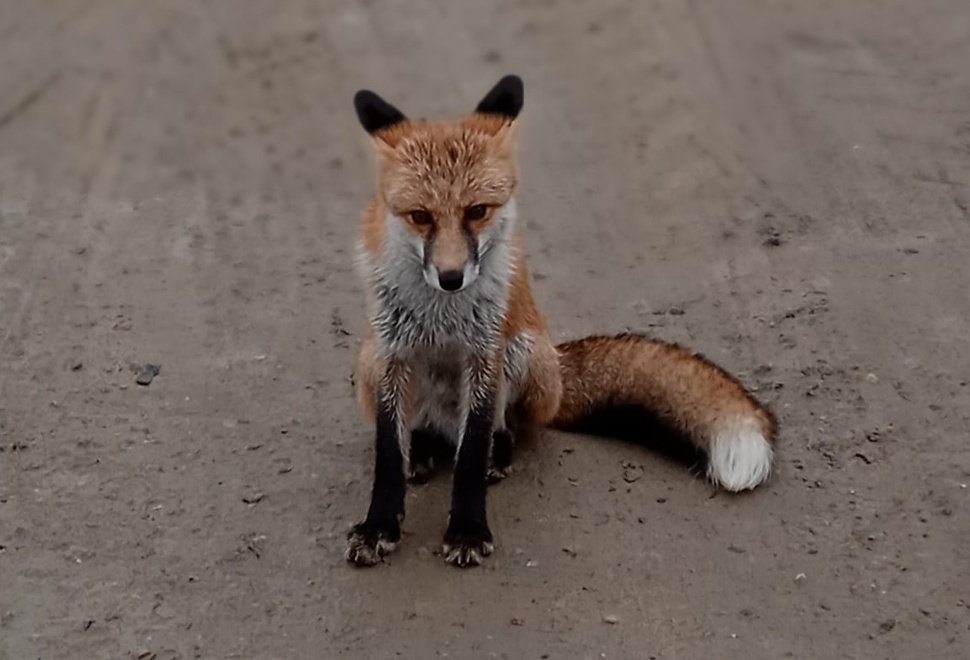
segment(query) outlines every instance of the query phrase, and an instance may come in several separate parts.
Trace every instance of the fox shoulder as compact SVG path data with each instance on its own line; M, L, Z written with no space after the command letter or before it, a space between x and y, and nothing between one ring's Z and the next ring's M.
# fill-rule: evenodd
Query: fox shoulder
M512 240L512 278L510 283L504 327L503 331L507 338L511 338L523 332L546 335L548 331L547 323L536 303L533 295L528 268L526 262L523 243L520 235L516 233Z

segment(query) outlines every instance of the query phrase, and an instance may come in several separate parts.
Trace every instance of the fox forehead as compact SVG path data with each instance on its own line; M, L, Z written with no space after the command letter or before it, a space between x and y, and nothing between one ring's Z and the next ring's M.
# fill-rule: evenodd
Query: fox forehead
M503 205L514 192L517 176L509 129L474 117L458 122L407 122L397 128L393 148L382 153L380 183L385 200L395 213L419 209L451 211L475 204Z

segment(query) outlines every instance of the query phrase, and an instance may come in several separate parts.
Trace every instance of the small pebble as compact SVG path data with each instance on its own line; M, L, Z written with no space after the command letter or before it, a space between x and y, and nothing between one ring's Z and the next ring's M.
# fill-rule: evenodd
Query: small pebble
M635 465L630 465L624 468L623 479L626 483L633 483L639 480L643 475L643 468Z
M603 617L603 621L608 624L612 625L616 625L619 621L618 617L615 615L607 615Z
M146 364L136 378L136 384L143 386L147 386L151 384L154 378L160 374L160 368L158 365Z

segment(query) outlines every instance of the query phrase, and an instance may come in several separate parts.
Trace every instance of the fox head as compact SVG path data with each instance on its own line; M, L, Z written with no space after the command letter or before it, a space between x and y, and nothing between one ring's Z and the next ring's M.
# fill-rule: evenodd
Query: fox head
M392 234L408 243L417 266L422 268L425 282L439 291L458 292L470 287L478 277L482 261L492 246L506 236L512 212L512 199L517 183L517 172L513 150L515 122L523 105L523 84L519 77L510 75L501 79L470 114L456 120L435 122L409 119L399 110L371 91L361 90L354 96L354 105L361 124L370 135L378 156L378 195L394 227L385 227L385 240Z

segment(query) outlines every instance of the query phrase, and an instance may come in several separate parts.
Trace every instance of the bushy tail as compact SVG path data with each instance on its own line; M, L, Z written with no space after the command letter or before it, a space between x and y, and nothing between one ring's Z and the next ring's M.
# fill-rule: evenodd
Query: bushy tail
M730 491L739 491L754 488L768 478L771 470L775 429L775 418L723 369L679 346L635 335L621 335L614 337L594 337L568 342L558 346L563 384L563 398L553 425L564 430L580 430L597 433L611 426L610 422L633 411L660 422L670 431L671 443L678 435L707 457L707 477ZM645 427L637 430L646 434L650 430Z

